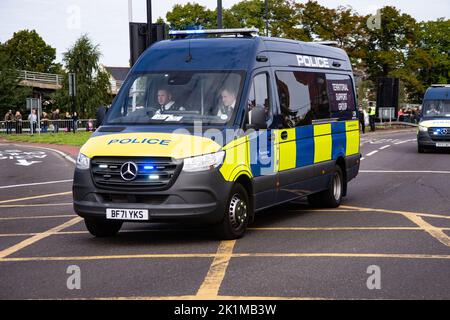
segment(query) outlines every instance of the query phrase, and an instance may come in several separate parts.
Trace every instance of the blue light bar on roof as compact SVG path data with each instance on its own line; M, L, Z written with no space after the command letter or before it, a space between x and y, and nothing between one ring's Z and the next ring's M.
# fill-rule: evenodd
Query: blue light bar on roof
M169 35L172 36L183 36L201 34L257 34L259 29L255 28L238 28L236 29L211 29L189 30L175 30L169 31Z

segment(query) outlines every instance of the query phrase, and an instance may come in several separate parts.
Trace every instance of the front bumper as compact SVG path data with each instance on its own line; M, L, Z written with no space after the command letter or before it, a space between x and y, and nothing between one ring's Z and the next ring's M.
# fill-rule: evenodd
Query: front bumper
M436 143L450 143L450 139L435 140L431 139L431 138L428 132L425 132L419 131L417 137L417 141L419 146L429 148L438 148L436 145Z
M73 191L74 209L77 214L84 218L101 218L106 219L106 208L123 209L146 209L150 212L148 222L159 221L168 221L172 222L185 221L192 221L211 224L220 222L223 218L232 184L224 180L218 169L196 173L181 172L174 183L167 190L159 191L115 191L103 189L94 185L91 175L90 170L82 170L76 169L74 175Z

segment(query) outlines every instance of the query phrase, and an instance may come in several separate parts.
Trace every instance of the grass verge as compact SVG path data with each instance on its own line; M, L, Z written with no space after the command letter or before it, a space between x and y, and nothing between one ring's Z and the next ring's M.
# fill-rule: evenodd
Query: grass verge
M0 134L0 138L2 138L11 141L33 143L58 144L65 145L81 146L88 140L92 133L88 132L81 131L76 133L56 133L58 134L50 133L34 134L33 136L27 133L15 135L15 134L8 135L4 134Z

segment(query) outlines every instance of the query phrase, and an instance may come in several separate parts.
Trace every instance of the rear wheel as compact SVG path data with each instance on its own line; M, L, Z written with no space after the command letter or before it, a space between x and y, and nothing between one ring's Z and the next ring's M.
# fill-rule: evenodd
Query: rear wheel
M251 216L251 207L248 194L245 188L240 184L235 184L232 188L222 222L216 226L216 233L222 240L231 240L241 238L245 232Z
M104 219L89 218L85 218L85 224L88 230L93 236L98 237L110 237L115 235L119 232L121 228L123 223L120 221L108 221Z
M326 190L312 195L308 196L308 200L311 205L316 207L320 207L335 208L339 207L342 201L344 188L344 183L345 183L342 170L340 166L336 166L333 175L330 187Z

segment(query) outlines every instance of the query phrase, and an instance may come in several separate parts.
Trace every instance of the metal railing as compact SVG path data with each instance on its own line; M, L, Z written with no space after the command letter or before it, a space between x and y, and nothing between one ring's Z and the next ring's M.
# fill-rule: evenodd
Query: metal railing
M47 132L53 133L66 132L73 132L75 127L75 131L95 131L96 123L96 119L81 119L75 122L72 120L40 120L40 129L36 121L33 128L32 128L30 121L26 120L6 122L7 121L0 121L0 133L6 133L9 131L14 134L31 133L32 129L33 129L33 132L48 133Z
M63 76L57 74L43 73L28 71L24 70L20 70L19 72L19 76L21 80L38 82L45 83L53 84L58 86L62 85L63 80Z

